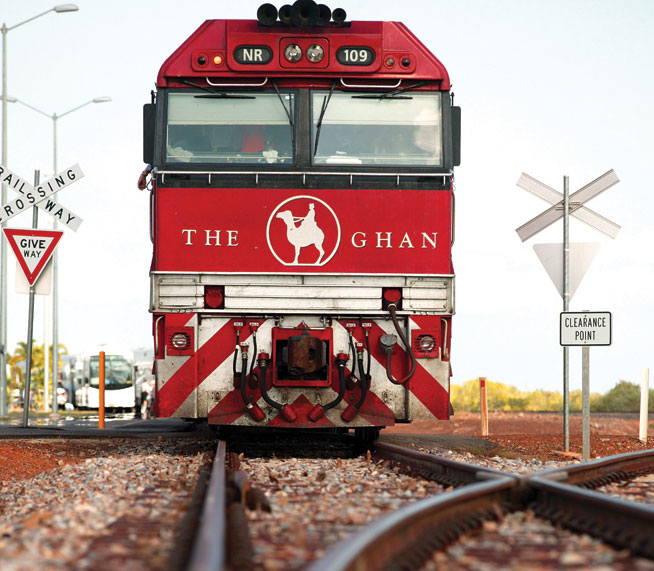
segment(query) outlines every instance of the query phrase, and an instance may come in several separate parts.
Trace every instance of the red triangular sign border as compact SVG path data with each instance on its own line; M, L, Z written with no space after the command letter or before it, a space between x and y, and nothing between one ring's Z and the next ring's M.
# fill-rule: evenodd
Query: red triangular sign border
M34 285L53 253L57 245L63 234L63 231L45 230L31 229L5 228L3 231L21 267L30 286ZM53 239L42 255L34 270L30 271L27 265L24 257L16 241L17 237L45 237Z

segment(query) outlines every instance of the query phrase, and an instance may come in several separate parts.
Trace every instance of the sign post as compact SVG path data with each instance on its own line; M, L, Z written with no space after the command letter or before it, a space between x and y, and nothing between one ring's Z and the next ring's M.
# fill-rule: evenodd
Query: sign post
M569 272L569 254L570 250L569 243L569 181L568 176L564 176L563 220L563 311L567 312L569 308L570 295ZM563 348L563 413L564 435L564 450L569 452L569 351L567 346Z
M621 227L586 207L583 204L620 181L614 171L610 170L571 195L569 193L569 177L564 175L564 190L562 194L523 172L516 185L551 203L553 206L515 230L523 242L563 217L562 272L559 284L552 270L544 261L544 245L535 245L536 252L559 290L563 300L563 311L567 313L572 295L570 291L570 258L571 246L581 246L569 243L569 214L577 218L614 239ZM563 346L563 402L564 450L569 451L569 357L568 346ZM577 273L578 280L575 284L574 289L583 275L584 269ZM536 246L541 246L542 254Z
M612 317L610 312L561 312L560 317L560 343L566 350L570 346L582 346L582 460L589 460L590 454L590 346L607 346L612 344Z
M648 408L649 386L649 369L646 368L642 370L641 379L641 389L640 412L639 435L639 440L644 443L647 443L648 425Z
M34 285L36 278L30 284L28 318L27 347L26 362L26 371L24 392L23 401L23 409L22 426L27 428L29 419L30 401L31 369L32 361L32 348L33 326L34 302ZM32 223L34 229L38 226L38 210L34 207ZM35 170L35 186L39 183L40 171ZM4 228L5 235L8 229Z
M40 171L35 171L35 181L33 185L3 165L0 165L0 181L6 186L17 192L20 196L9 202L0 205L0 222L4 226L9 219L33 207L33 229L25 230L3 228L4 233L16 255L30 286L29 295L28 353L26 367L26 393L24 401L23 423L26 427L29 411L29 391L28 382L31 376L31 354L35 284L61 236L62 232L49 232L36 230L38 223L38 207L55 219L76 232L83 220L53 199L54 194L83 178L84 174L77 163L40 183ZM3 365L0 369L0 397L6 394L7 383L6 369ZM57 380L53 378L53 407L56 412L56 392ZM2 316L3 322L0 326L3 339L6 339L6 316ZM2 354L0 361L6 363L6 347L0 347ZM3 283L2 297L7 294ZM0 413L4 407L4 399L0 407ZM53 353L59 354L56 346ZM29 232L28 237L23 234Z

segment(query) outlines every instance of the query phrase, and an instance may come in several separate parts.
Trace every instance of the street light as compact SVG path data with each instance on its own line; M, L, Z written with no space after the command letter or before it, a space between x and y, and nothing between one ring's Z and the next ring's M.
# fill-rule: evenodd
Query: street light
M53 262L52 310L53 332L52 342L53 350L52 375L53 390L52 395L53 400L52 411L55 415L58 411L58 406L56 393L58 377L58 257L56 249L53 255ZM72 113L92 103L103 103L112 101L111 97L107 96L99 96L75 107L61 114L54 113L50 114L27 103L19 99L11 97L11 100L29 108L53 120L53 155L54 175L58 173L57 158L57 121L63 117ZM57 230L57 222L55 219L53 229Z
M8 101L17 102L24 106L29 108L53 120L53 158L54 174L57 174L58 169L57 160L57 121L65 116L70 114L92 103L99 103L110 102L113 100L108 96L99 96L60 114L54 113L50 114L27 103L19 99L11 97L10 99L8 96Z
M4 239L0 239L0 255L1 259L0 266L0 416L7 416L7 380L6 376L7 354L7 256L6 243ZM73 12L79 9L75 4L61 4L10 27L3 23L0 29L2 36L2 165L7 167L7 104L9 100L7 96L7 32L52 12L59 13ZM6 185L2 184L1 203L6 204ZM4 228L7 222L1 222L0 227Z

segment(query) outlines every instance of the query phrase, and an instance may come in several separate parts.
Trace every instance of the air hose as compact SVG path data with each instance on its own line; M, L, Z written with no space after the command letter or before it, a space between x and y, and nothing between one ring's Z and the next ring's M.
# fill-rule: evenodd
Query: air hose
M266 386L267 359L259 357L259 362L259 386L262 397L267 404L277 410L281 412L283 406L279 403L278 403L269 396Z
M369 388L371 378L370 375L370 367L371 363L369 339L368 332L365 332L366 344L366 348L368 352L367 370L364 372L363 357L363 351L361 350L358 357L355 361L358 367L361 386L361 391L359 399L356 404L350 404L341 414L341 419L347 422L353 421L365 401Z
M337 397L326 405L316 404L307 416L312 422L316 422L323 417L326 411L338 405L344 398L346 389L345 372L345 365L348 359L347 354L339 353L336 359L336 364L338 372L338 376L339 388Z
M241 346L242 360L242 364L241 368L239 386L241 397L248 413L255 421L260 422L265 419L265 414L256 403L251 403L247 393L246 387L247 365L248 357L247 353L248 349L246 345ZM236 365L235 360L233 367L235 372Z
M236 333L236 344L233 361L233 372L235 379L237 375L238 374L236 368L237 361L239 348L240 344L239 345L240 336L240 332L237 328Z
M386 368L387 378L394 384L402 385L412 378L416 369L416 360L411 347L399 324L396 313L396 304L389 304L388 309L395 328L409 355L411 363L410 369L407 375L399 380L394 378L391 371L391 363L393 351L396 344L396 336L386 334L381 336L380 341L386 355Z
M259 372L259 388L262 397L267 404L278 411L285 420L290 423L294 422L297 418L297 414L291 405L283 405L272 399L268 393L266 385L267 371L268 357L268 353L261 353L258 358Z
M337 367L339 383L339 389L337 397L329 403L321 407L325 410L328 410L338 405L343 399L345 395L346 384L345 381L345 373L344 373L347 356L342 354L339 354L336 359L336 363Z
M248 358L247 353L247 346L243 346L241 349L242 355L242 364L241 368L239 386L242 399L247 408L250 403L246 390L247 361Z
M252 361L250 367L249 375L252 376L256 360L257 360L257 344L256 329L252 331L253 345Z
M358 402L354 405L357 410L359 410L363 404L367 395L370 379L369 373L370 367L370 359L368 362L368 372L364 371L362 350L359 356L358 363L359 374L361 386L361 394ZM369 350L369 343L368 345L368 352ZM366 338L367 341L367 335Z

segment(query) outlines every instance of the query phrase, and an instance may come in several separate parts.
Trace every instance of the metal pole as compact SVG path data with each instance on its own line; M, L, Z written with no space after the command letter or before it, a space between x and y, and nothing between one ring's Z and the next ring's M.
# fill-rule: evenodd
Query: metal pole
M27 428L29 420L30 398L31 371L32 361L32 345L33 331L34 309L35 285L31 284L29 292L28 327L27 340L26 369L26 373L23 403L23 411L22 426ZM38 226L38 209L35 205L33 208L33 219L32 226L35 230ZM35 170L34 187L38 186L40 178L40 170Z
M53 351L52 368L53 400L52 415L58 414L57 392L58 382L58 254L56 250L53 254L53 272L52 295L52 341ZM52 117L53 119L53 162L55 175L58 171L57 162L57 115L55 112ZM58 225L55 218L53 225L53 230L57 231Z
M99 410L98 429L105 429L105 352L100 351L98 356L99 366L99 401L98 406Z
M644 443L647 443L648 425L648 408L649 386L649 368L642 369L641 380L641 390L640 413L639 440Z
M569 183L568 176L564 176L564 193L563 226L563 312L569 311ZM566 345L563 349L563 420L564 442L564 450L569 452L569 349Z
M49 396L50 392L50 381L49 350L48 352L49 342L50 312L48 305L49 297L50 296L44 295L43 300L44 298L44 342L43 340L44 348L43 358L44 362L43 364L44 374L44 392L45 396L43 405L44 405L43 411L47 413L50 409L50 400Z
M486 378L481 376L480 381L480 401L481 423L481 436L488 436L488 416L487 393Z
M0 417L6 417L8 413L7 408L7 380L6 373L7 357L6 353L7 337L7 277L7 250L5 241L3 238L0 242L0 365ZM1 29L2 33L2 165L7 166L7 68L6 45L7 27L4 22ZM7 189L4 183L1 192L1 203L6 204ZM1 223L2 230L6 227L6 221Z
M590 395L589 362L589 352L590 348L584 345L582 348L582 459L587 461L590 457Z

